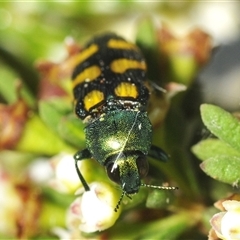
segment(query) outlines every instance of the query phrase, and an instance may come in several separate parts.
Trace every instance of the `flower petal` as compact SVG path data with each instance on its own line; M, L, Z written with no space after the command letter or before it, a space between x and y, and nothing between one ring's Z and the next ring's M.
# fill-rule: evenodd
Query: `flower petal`
M221 223L222 219L224 216L226 212L220 212L222 213L218 213L213 216L210 221L210 223L212 227L216 233L219 238L223 238L221 230Z

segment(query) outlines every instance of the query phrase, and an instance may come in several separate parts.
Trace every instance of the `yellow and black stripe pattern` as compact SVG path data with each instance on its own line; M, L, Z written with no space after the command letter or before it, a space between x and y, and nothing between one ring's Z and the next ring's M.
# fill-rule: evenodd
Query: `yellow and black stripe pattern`
M145 108L149 97L148 89L144 86L144 82L146 79L146 64L142 55L137 46L124 40L124 39L114 34L110 33L96 37L88 43L84 49L79 54L76 61L77 65L73 73L72 78L73 90L75 102L75 109L76 113L82 120L87 119L93 119L108 111L122 109Z

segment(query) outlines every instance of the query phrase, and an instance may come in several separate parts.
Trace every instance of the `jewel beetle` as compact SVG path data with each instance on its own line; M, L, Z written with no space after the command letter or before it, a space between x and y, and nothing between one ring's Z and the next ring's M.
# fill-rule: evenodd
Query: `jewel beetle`
M86 149L77 152L74 157L76 170L85 190L89 191L90 189L79 169L77 163L82 160L90 158L96 159L98 163L105 167L108 177L113 181L120 185L122 189L122 195L115 209L116 212L124 195L129 196L138 192L140 187L143 186L161 189L176 189L176 187L169 187L148 185L141 182L141 179L147 175L148 171L148 165L147 156L163 161L168 159L167 154L159 147L152 145L152 126L147 114L147 108L149 97L149 90L146 86L147 78L146 73L147 69L145 60L137 46L127 41L121 37L113 33L108 33L94 37L89 41L77 57L77 63L72 75L72 81L75 110L76 115L85 123Z

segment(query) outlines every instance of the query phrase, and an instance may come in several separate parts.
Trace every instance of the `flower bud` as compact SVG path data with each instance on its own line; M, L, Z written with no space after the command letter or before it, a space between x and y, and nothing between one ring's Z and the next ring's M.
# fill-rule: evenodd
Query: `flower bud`
M210 222L218 237L225 240L240 239L240 202L235 200L227 200L222 203L222 204L226 211L224 212L218 213L214 215L210 221Z
M121 206L116 213L114 210L119 200L119 193L111 186L104 183L95 182L90 185L90 191L85 191L82 196L77 198L72 204L69 211L68 218L68 224L71 229L78 227L81 231L86 232L92 232L101 231L106 229L110 227L115 223L119 216L121 212Z
M75 167L73 155L69 154L62 153L52 158L51 165L52 165L55 177L53 177L55 178L50 180L50 185L55 189L60 192L65 193L70 193L76 190L81 184L80 180L77 174ZM83 161L78 164L78 165L85 177L85 171L83 166L87 163Z

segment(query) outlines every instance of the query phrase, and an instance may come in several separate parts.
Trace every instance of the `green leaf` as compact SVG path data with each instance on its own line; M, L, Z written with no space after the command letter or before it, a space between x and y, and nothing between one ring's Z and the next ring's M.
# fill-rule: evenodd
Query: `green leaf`
M199 222L199 218L200 214L191 212L180 212L165 218L161 218L155 221L149 222L133 223L126 229L126 223L120 223L112 228L108 233L109 239L164 239L170 240L179 239L180 235L185 231L190 229L193 226Z
M159 79L159 62L158 45L156 33L156 28L154 25L153 19L149 17L144 17L146 18L142 18L139 22L137 31L136 36L136 44L138 45L142 52L146 60L148 68L148 75L149 79L154 80L152 81Z
M18 79L20 77L12 70L1 66L0 73L0 95L6 102L11 103L17 101L18 97L17 89L17 85L21 83L20 94L29 106L33 107L35 103L35 100L33 96L23 81ZM0 54L1 56L1 51Z
M157 189L159 190L155 190L151 192L150 192L147 198L146 205L147 208L167 208L171 203L173 199L173 191L161 190Z
M192 215L188 213L179 213L163 219L154 223L150 224L140 232L139 237L135 238L136 239L164 239L171 240L178 239L181 234L192 226L197 223L195 216Z
M225 183L231 184L235 186L240 182L240 157L224 155L219 155L204 161L200 166L204 172L213 178L217 180L221 181Z
M71 110L68 103L65 101L59 98L55 98L57 99L54 99L46 101L40 101L39 104L39 114L41 118L47 126L51 128L54 132L58 132L59 126L59 122L61 121L62 117L66 116Z
M79 148L84 147L85 145L85 135L84 130L85 126L82 121L75 116L76 115L71 114L61 119L59 123L58 130L59 133L61 137L70 143L74 145Z
M157 46L157 40L155 30L156 30L154 26L153 19L152 19L148 17L141 19L141 21L139 23L137 32L136 36L136 40L137 44L141 44L140 45L153 50L154 49L152 48Z
M208 104L202 104L200 109L201 113L202 119L206 127L215 135L220 139L228 144L234 148L238 150L240 150L240 124L238 120L238 119L233 116L228 112L216 106Z
M236 156L240 157L240 152L231 147L224 142L218 139L214 139L210 138L210 139L203 140L197 144L192 147L192 151L197 157L203 161L215 156L220 155Z
M31 118L30 117L24 127L24 130L21 137L16 146L16 149L25 152L33 153L38 154L44 154L49 156L57 154L61 152L67 152L72 153L76 152L76 149L66 143L46 126L39 117L38 115L33 115Z
M171 69L174 74L175 74L176 80L178 82L187 85L187 86L191 84L194 77L196 75L198 64L193 56L185 54L186 55L180 54L175 54L170 57Z
M60 137L72 144L78 147L84 147L85 143L85 139L84 128L85 126L82 121L75 116L72 112L72 110L68 102L59 98L58 98L48 101L41 101L39 104L39 111L41 119L42 119L47 126L51 128L54 132L58 133Z

